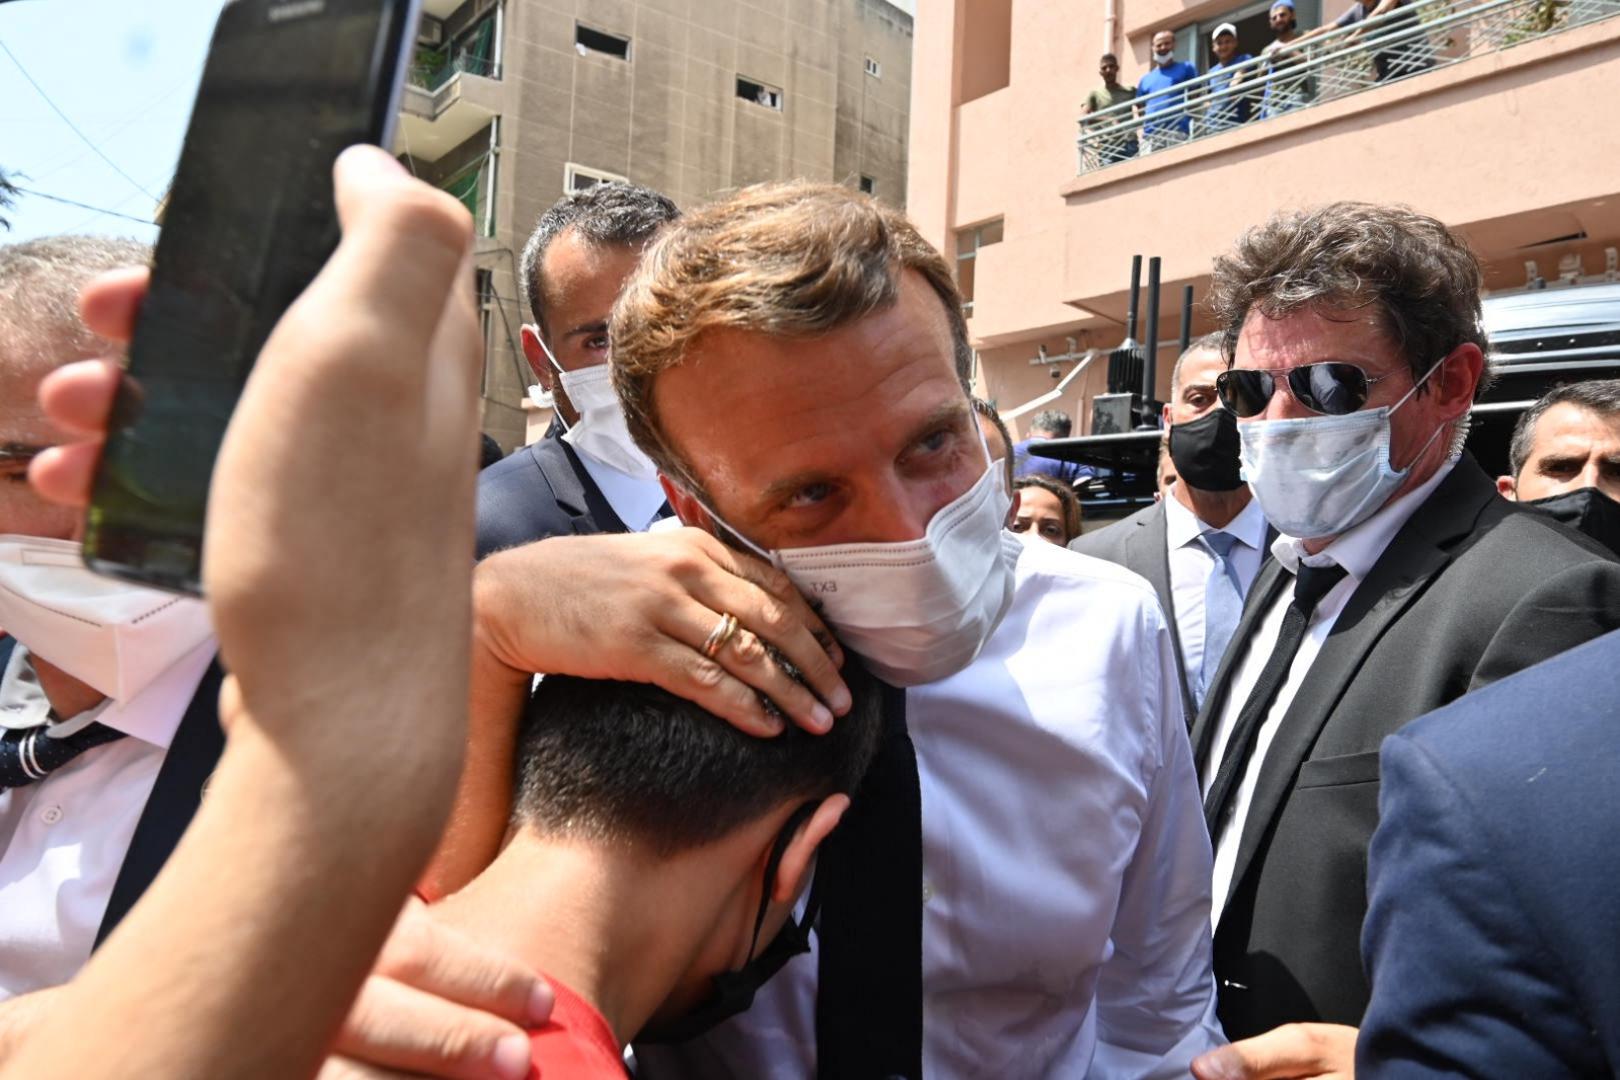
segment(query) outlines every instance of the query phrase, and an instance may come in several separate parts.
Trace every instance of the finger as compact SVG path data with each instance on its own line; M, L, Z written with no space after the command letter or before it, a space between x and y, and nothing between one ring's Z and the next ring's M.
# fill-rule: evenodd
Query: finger
M65 365L47 374L40 384L39 399L46 416L56 425L78 435L100 437L105 435L109 415L123 375L118 364L110 360L84 360Z
M421 1074L408 1073L372 1066L346 1058L334 1057L326 1061L317 1076L316 1080L419 1080Z
M526 965L469 938L427 916L421 902L412 900L406 907L376 962L376 973L457 1004L489 1013L525 1027L543 1023L549 1017L554 999L550 987Z
M531 1062L530 1040L523 1030L492 1015L462 1006L387 978L372 976L367 980L337 1040L333 1052L372 1066L457 1080L522 1080L528 1075Z
M132 267L107 272L89 281L81 290L79 303L81 316L87 328L101 337L117 342L127 342L132 335L139 307L148 289L150 270L145 267Z
M1319 1076L1336 1068L1328 1056L1329 1044L1314 1028L1327 1025L1287 1024L1258 1036L1242 1040L1203 1054L1192 1062L1191 1070L1196 1080L1290 1080L1294 1078ZM1353 1028L1350 1049L1353 1055Z
M802 623L821 647L832 669L842 667L844 660L843 650L829 627L783 572L765 561L714 540L721 554L721 563L734 574L747 580L759 588L790 607L794 616ZM836 679L836 671L830 671L831 675Z
M745 733L758 737L772 737L783 732L783 721L767 712L756 690L731 674L720 664L704 657L693 648L673 638L665 638L664 643L651 649L649 660L654 682L671 693L691 701Z
M101 443L97 442L55 447L43 451L30 463L28 474L29 483L40 496L48 501L72 507L84 507L89 503L94 473L99 460Z
M833 723L833 714L804 684L797 681L766 651L759 636L740 625L751 620L756 624L781 618L782 604L764 597L761 608L751 612L741 599L734 605L738 610L733 611L739 626L731 636L710 653L705 652L713 640L713 635L723 631L725 615L695 602L680 608L683 625L679 630L665 632L678 641L688 644L702 660L718 665L733 679L738 680L770 700L780 712L814 733L824 733Z

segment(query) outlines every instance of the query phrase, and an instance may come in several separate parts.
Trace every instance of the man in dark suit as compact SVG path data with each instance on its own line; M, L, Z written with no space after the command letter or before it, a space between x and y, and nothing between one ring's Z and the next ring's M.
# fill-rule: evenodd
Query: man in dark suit
M1226 368L1219 335L1209 335L1190 344L1172 371L1171 400L1162 408L1177 479L1164 499L1111 526L1077 538L1068 545L1073 551L1102 558L1138 573L1152 584L1165 611L1173 639L1189 727L1238 621L1243 602L1275 536L1239 476L1237 432L1234 416L1219 406L1214 380Z
M1368 1076L1609 1076L1620 1072L1620 847L1612 835L1620 814L1615 707L1620 698L1620 634L1612 633L1510 678L1407 726L1382 744L1381 820L1369 853L1370 904L1362 943L1373 991L1356 1052L1358 1065Z
M1223 403L1238 414L1246 481L1280 534L1194 727L1193 739L1215 851L1215 963L1223 1027L1233 1039L1246 1039L1290 1021L1359 1024L1368 997L1357 948L1365 906L1366 848L1377 821L1379 743L1414 717L1620 625L1620 565L1587 539L1503 501L1460 442L1485 368L1478 262L1441 223L1407 210L1343 203L1276 218L1246 235L1216 266L1216 295L1233 365L1218 381Z
M653 464L630 440L608 377L608 319L617 296L648 241L679 213L669 198L643 187L615 181L565 196L543 214L526 245L521 260L521 285L535 321L521 330L522 347L538 381L530 396L558 414L544 437L481 472L477 508L477 557L550 536L642 531L666 509Z

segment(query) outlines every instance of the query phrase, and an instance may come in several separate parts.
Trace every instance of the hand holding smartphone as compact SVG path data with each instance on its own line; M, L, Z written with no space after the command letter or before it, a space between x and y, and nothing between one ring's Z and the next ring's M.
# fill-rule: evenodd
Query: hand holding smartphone
M338 233L330 176L340 151L355 143L390 144L400 91L419 16L419 0L229 0L216 26L154 257L152 280L131 340L128 378L119 393L87 514L84 553L88 566L99 572L200 596L203 526L213 465L228 422L254 360L279 318L316 275L336 245Z

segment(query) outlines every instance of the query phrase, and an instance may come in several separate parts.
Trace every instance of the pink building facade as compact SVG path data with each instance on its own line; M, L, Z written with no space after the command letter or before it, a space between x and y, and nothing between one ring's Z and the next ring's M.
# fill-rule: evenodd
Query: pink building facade
M1131 255L1161 256L1163 266L1158 395L1166 396L1184 285L1204 300L1211 262L1245 229L1279 210L1339 199L1405 203L1461 230L1486 263L1488 290L1522 289L1534 274L1555 283L1561 272L1589 277L1611 271L1620 232L1620 5L1616 0L1416 0L1422 18L1405 37L1422 41L1429 68L1396 81L1376 82L1367 59L1376 46L1333 34L1311 57L1341 47L1347 61L1323 61L1308 105L1232 127L1180 145L1097 167L1077 146L1077 123L1105 47L1120 57L1122 82L1133 85L1146 70L1151 38L1159 30L1178 32L1178 53L1207 69L1209 27L1230 20L1264 41L1267 0L1093 0L1088 4L1004 0L918 0L913 66L908 211L930 240L958 258L959 281L971 296L969 326L980 354L979 389L1006 411L1049 391L1080 361L1042 359L1117 346L1123 337ZM1106 361L1098 358L1051 405L1072 415L1077 436L1090 430L1090 398L1106 389ZM1302 26L1335 18L1350 0L1298 0ZM1368 74L1360 85L1335 81L1359 62ZM1214 328L1205 312L1195 307L1194 333ZM1202 114L1189 102L1195 134ZM1029 416L1012 421L1022 434Z

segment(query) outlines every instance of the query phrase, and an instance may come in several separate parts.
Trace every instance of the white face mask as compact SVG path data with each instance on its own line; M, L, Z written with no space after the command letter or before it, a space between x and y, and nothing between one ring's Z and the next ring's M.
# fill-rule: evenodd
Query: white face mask
M535 336L560 379L563 391L580 416L572 426L556 411L567 430L562 437L580 453L638 480L656 483L657 467L635 443L629 432L623 409L612 386L610 368L606 363L569 372L562 368L536 329ZM554 405L554 395L545 395L547 405ZM530 389L531 398L538 404L541 399L534 396L535 388Z
M213 631L205 602L98 575L83 566L80 543L7 534L0 537L0 628L38 656L115 701L129 701L171 665L207 639Z
M1374 515L1408 476L1411 465L1398 471L1390 465L1391 414L1403 405L1439 366L1437 362L1396 404L1342 415L1268 421L1253 420L1239 423L1242 473L1270 524L1286 535L1302 539L1337 536ZM1445 428L1443 423L1411 460L1415 463Z
M1020 540L1002 528L1011 503L1001 466L993 464L971 488L932 516L921 539L906 542L840 544L767 551L750 542L711 511L709 515L751 549L783 570L836 632L843 643L863 657L876 675L898 688L933 682L962 670L975 659L1011 603Z
M1159 66L1167 66L1174 62L1174 51L1162 54L1155 52L1153 55L1153 62Z

